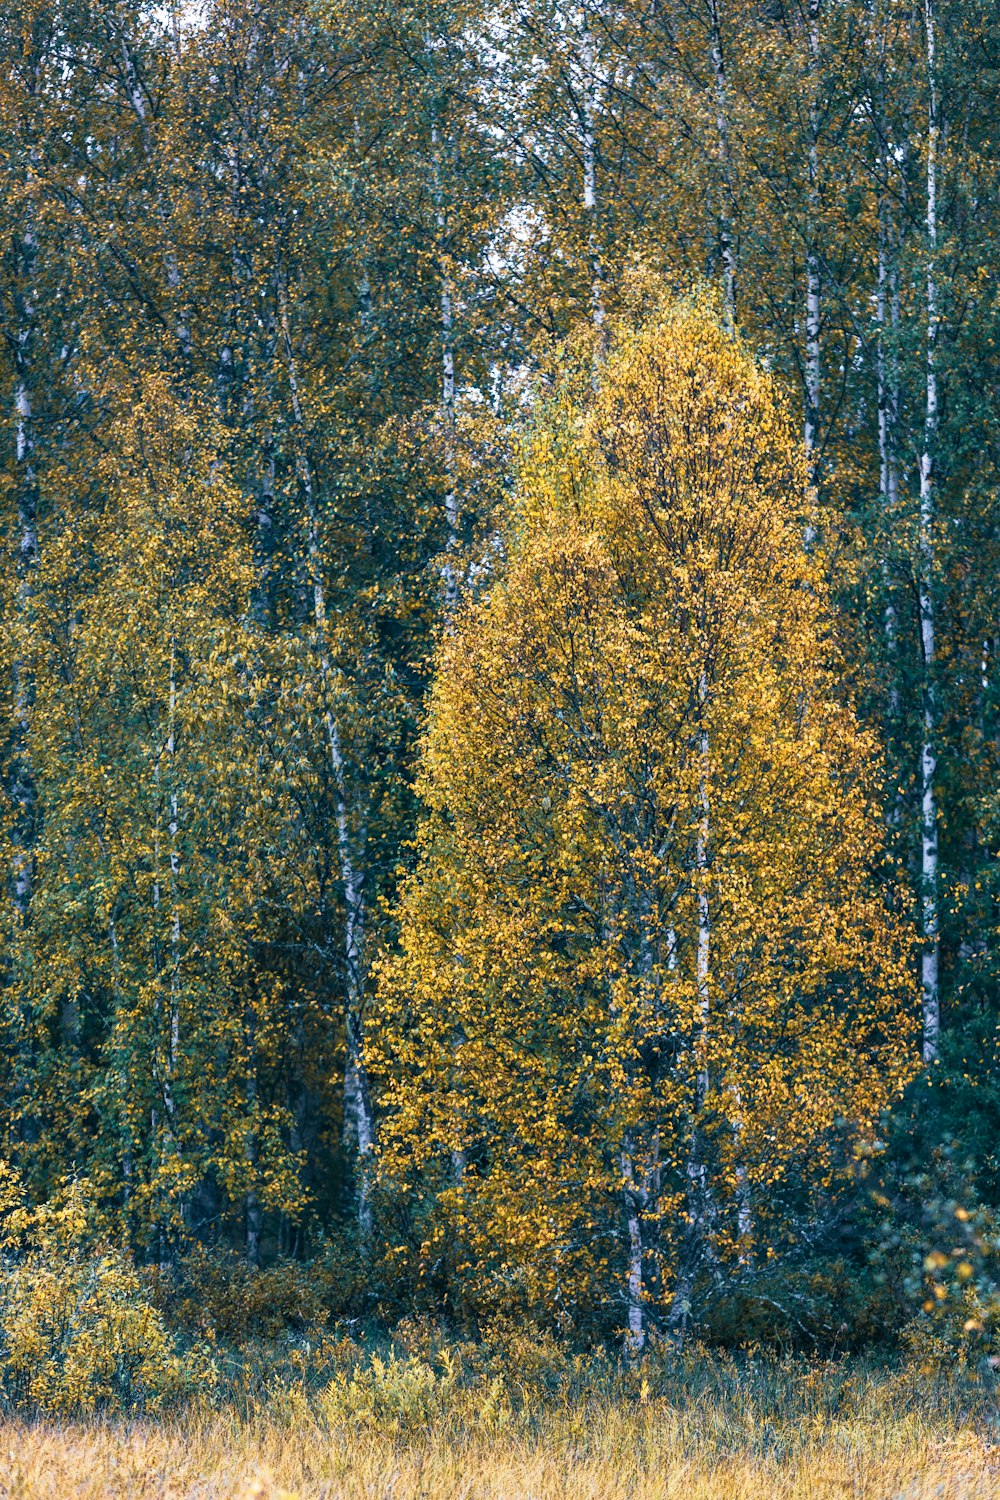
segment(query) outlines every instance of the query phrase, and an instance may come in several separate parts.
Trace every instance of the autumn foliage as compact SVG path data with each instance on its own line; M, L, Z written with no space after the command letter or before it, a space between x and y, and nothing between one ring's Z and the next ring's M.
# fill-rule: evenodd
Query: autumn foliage
M24 1230L5 1249L10 1401L151 1405L160 1374L127 1375L145 1333L169 1371L207 1332L232 1347L297 1337L329 1317L361 1328L426 1314L464 1335L526 1316L543 1336L658 1358L694 1342L884 1346L991 1359L1000 1322L1000 799L1000 384L997 20L983 0L811 0L797 6L754 0L272 0L0 0L0 1170L17 1183Z
M551 400L527 443L495 574L457 618L439 653L418 784L427 810L418 834L419 862L402 893L400 952L384 960L369 1056L383 1082L382 1171L414 1191L435 1191L441 1215L425 1255L450 1255L461 1294L480 1309L518 1304L577 1321L617 1309L640 1344L647 1310L660 1326L685 1322L695 1277L769 1253L791 1198L823 1185L848 1132L868 1132L914 1070L910 934L885 879L886 842L875 810L878 751L835 688L826 588L801 539L807 496L802 460L773 384L700 302L664 308L638 329L620 328L592 396L566 388Z

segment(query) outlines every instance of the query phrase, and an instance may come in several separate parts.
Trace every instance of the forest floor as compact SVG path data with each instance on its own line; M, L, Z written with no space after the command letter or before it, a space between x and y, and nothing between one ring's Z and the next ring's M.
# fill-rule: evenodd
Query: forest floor
M669 1500L965 1500L1000 1498L1000 1427L994 1382L864 1370L828 1363L785 1372L780 1383L729 1373L683 1392L654 1390L641 1378L634 1397L568 1394L540 1399L534 1409L498 1398L496 1381L474 1394L457 1391L450 1407L419 1417L409 1396L375 1409L354 1397L332 1405L314 1392L255 1406L134 1421L7 1420L0 1423L0 1497L144 1500L387 1500Z

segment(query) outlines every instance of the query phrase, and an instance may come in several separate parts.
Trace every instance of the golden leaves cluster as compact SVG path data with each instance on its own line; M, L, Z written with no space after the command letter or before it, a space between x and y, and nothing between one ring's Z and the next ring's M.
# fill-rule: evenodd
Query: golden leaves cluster
M402 896L400 952L382 964L379 1021L368 1050L384 1086L383 1172L391 1179L435 1185L469 1297L486 1304L520 1295L550 1311L613 1304L621 1286L622 1149L647 1187L643 1210L664 1296L676 1272L695 1133L712 1178L717 1252L733 1247L737 1176L756 1203L763 1237L775 1184L823 1176L841 1123L867 1130L914 1068L908 932L881 883L882 836L874 800L877 751L833 686L822 577L801 542L806 488L801 456L771 381L721 328L707 304L663 305L639 327L620 326L593 391L571 371L526 445L501 568L442 643L422 754L420 861Z

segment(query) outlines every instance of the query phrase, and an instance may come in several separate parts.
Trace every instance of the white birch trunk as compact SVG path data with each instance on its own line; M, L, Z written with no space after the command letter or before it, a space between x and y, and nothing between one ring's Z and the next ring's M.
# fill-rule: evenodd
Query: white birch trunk
M740 1250L740 1263L746 1265L749 1261L749 1256L745 1247L745 1243L753 1233L754 1219L748 1179L745 1165L739 1163L736 1168L737 1224L738 1235L744 1243ZM737 1141L742 1134L742 1126L737 1126Z
M260 1265L260 1243L262 1227L262 1216L260 1203L255 1190L252 1186L245 1194L245 1258L248 1265L255 1268ZM251 1119L255 1116L258 1098L256 1032L251 1002L247 1010L245 1026L245 1036L247 1059L247 1104ZM255 1128L251 1126L246 1143L246 1155L248 1168L255 1176L258 1165L259 1153L259 1142Z
M821 400L821 352L820 343L821 281L818 236L820 202L819 197L819 132L820 26L821 0L808 0L808 73L810 93L807 156L808 177L806 243L805 364L805 413L804 432L809 484L815 499L819 486L820 404ZM811 523L807 529L807 544L815 539L815 528Z
M897 442L899 401L898 349L899 317L899 290L889 186L890 160L885 113L885 39L881 33L878 39L880 54L876 86L875 113L878 189L877 219L878 245L876 305L876 362L880 516L883 526L894 528L898 512ZM901 711L898 652L898 614L892 594L892 578L887 562L883 562L883 581L886 593L883 622L889 680L888 713L891 724L898 724ZM892 796L888 817L889 826L897 828L903 817L898 790Z
M991 640L987 636L982 642L980 666L981 707L981 715L989 693L990 684Z
M169 1030L166 1050L162 1042L163 1009L161 986L163 969L160 930L162 915L162 885L161 881L162 851L161 813L163 781L163 761L167 746L166 740L163 746L157 748L153 771L156 810L153 832L152 932L151 959L154 982L153 1021L154 1049L153 1061L154 1079L164 1111L164 1132L160 1131L160 1109L154 1104L150 1110L150 1127L155 1157L162 1165L171 1140L174 1117L174 1103L171 1084L171 1044ZM154 1226L158 1247L158 1257L161 1271L166 1272L170 1265L169 1240L163 1220L159 1218Z
M369 1246L372 1227L371 1190L371 1165L374 1148L374 1127L367 1076L363 1061L364 949L365 908L364 899L364 871L356 859L345 765L336 715L328 707L324 719L336 797L337 848L345 908L345 922L343 955L346 985L345 1006L345 1037L346 1051L344 1089L345 1114L350 1121L356 1149L358 1227L363 1249ZM303 421L285 294L282 287L280 312L296 436L296 463L306 502L308 527L307 550L322 685L326 691L332 675L323 639L327 620L318 531L318 513L311 469L302 439ZM363 824L356 841L364 845L365 830Z
M723 198L719 221L719 236L723 275L723 307L725 328L731 334L735 331L736 315L736 285L737 271L733 214L733 193L732 170L729 134L728 92L722 45L718 0L709 0L710 40L710 56L715 90L717 143L723 178Z
M36 811L36 791L29 758L29 742L33 681L24 653L30 628L35 573L39 559L38 520L38 478L35 465L34 415L31 396L31 370L36 298L34 280L37 249L33 228L29 221L20 240L24 290L20 300L14 350L15 372L14 408L16 497L18 521L16 612L18 629L18 647L13 665L16 748L12 757L11 798L15 811L11 880L14 904L22 927L27 923L32 896L34 872L33 834Z
M357 1209L359 1231L364 1248L370 1244L372 1230L371 1177L374 1136L368 1083L362 1055L362 1018L364 998L364 932L365 926L364 875L354 859L349 815L345 768L335 715L328 711L326 723L331 765L337 790L336 814L338 850L345 905L344 954L347 984L345 1027L346 1058L344 1087L345 1109L351 1119L357 1155ZM359 841L365 840L362 828Z
M431 127L433 186L440 280L439 309L441 347L441 379L440 416L445 442L446 491L445 506L447 556L442 572L445 619L450 622L457 606L459 593L457 559L459 540L459 519L457 487L455 481L455 419L456 411L453 298L447 240L448 228L441 169L441 143L436 120Z
M938 851L936 776L935 614L934 593L935 550L934 541L935 506L934 475L938 420L936 349L939 324L937 276L937 159L939 130L935 43L935 18L933 0L923 0L928 78L928 110L926 239L927 273L926 400L923 447L920 463L919 566L919 608L924 674L922 716L921 776L922 882L922 934L924 941L922 960L923 1055L927 1065L937 1058L940 1026L939 974Z
M441 373L440 418L445 444L446 493L445 498L446 556L442 571L444 624L450 630L459 602L459 524L460 520L456 472L455 434L456 408L454 317L450 254L448 248L448 222L443 188L440 133L435 119L431 129L435 218L437 232L440 282L439 307L441 346ZM461 1143L455 1145L450 1154L452 1180L457 1187L463 1183L466 1169L466 1154ZM460 1121L456 1121L456 1134L460 1136Z
M176 698L175 645L171 639L169 678L168 733L166 744L168 795L168 856L170 911L170 1002L167 1064L164 1088L164 1100L169 1120L174 1123L175 1108L173 1087L180 1056L180 957L181 929L179 899L180 859L178 845L179 819L179 803L176 779Z
M605 320L603 293L603 270L599 246L596 174L596 148L595 123L599 102L592 37L584 14L582 18L582 38L581 43L583 74L581 91L582 117L583 205L588 229L588 253L591 277L591 312L594 329L600 334Z
M652 1132L651 1148L640 1179L636 1172L636 1144L631 1128L623 1132L620 1160L624 1197L627 1249L626 1301L627 1306L626 1350L631 1359L640 1355L646 1343L644 1267L645 1255L643 1213L652 1204L657 1214L660 1192L659 1138L657 1130ZM640 935L639 974L646 983L653 981L657 952L652 896L641 892L641 876L635 874L633 888L636 896L635 909ZM676 934L670 926L667 935L667 972L676 972ZM630 1083L634 1082L630 1064L625 1070Z
M19 243L19 284L15 292L16 329L14 343L15 386L14 397L15 476L17 519L17 550L13 565L16 579L14 633L16 644L12 664L13 716L11 753L7 784L13 813L9 873L10 889L18 924L23 929L28 926L34 886L37 790L31 759L31 725L35 688L29 657L34 611L35 575L39 560L38 516L39 484L35 461L35 416L31 399L37 295L35 283L37 248L30 205ZM30 1006L23 988L19 984L15 1006L18 1025L15 1092L18 1098L15 1132L23 1136L31 1106L32 1039ZM29 187L33 175L29 168Z
M712 1214L711 1194L702 1147L701 1120L710 1082L706 1057L710 1012L711 917L708 888L710 824L710 804L708 790L710 743L705 717L708 698L707 674L702 669L698 689L699 713L699 794L700 814L695 844L695 872L697 884L697 935L695 975L698 1000L698 1023L694 1041L694 1054L697 1059L693 1119L686 1173L688 1180L688 1251L675 1290L669 1321L679 1339L683 1339L687 1327L699 1256L704 1252Z
M643 1351L645 1340L643 1293L643 1241L640 1215L641 1197L635 1182L633 1156L633 1145L630 1133L625 1133L621 1155L621 1164L626 1204L626 1226L628 1239L627 1318L626 1350L631 1357L636 1357Z
M279 343L279 331L273 310L269 310L262 330L261 361L265 369L263 406L266 414L266 426L262 435L258 501L254 543L254 585L250 601L250 618L257 629L266 626L270 612L269 577L274 540L273 535L276 474L276 444L272 425L275 396L275 358ZM269 279L268 291L274 293L278 276L276 268Z
M878 210L879 235L876 310L876 361L880 515L883 523L892 526L896 513L897 482L896 478L894 428L889 390L888 361L886 349L887 291L890 277L887 218L888 210L884 195L880 195ZM890 584L888 570L884 567L883 572L887 593L884 614L884 632L890 673L889 712L893 722L898 719L900 706L897 667L898 620L895 605L889 592Z

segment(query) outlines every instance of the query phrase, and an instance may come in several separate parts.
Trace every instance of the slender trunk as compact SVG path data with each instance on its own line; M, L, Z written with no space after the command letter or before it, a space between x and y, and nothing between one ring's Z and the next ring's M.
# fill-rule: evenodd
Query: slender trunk
M644 1218L652 1205L654 1216L658 1211L660 1188L659 1140L657 1131L652 1131L650 1152L642 1151L643 1166L641 1176L637 1174L638 1147L633 1127L623 1131L620 1158L628 1251L626 1285L627 1315L626 1349L630 1357L637 1357L643 1350L646 1340L645 1317L646 1288L644 1284L645 1274ZM658 991L660 980L656 972L657 946L653 893L644 888L645 875L635 871L632 878L634 908L640 935L638 973L642 984L657 986L651 997L655 1014L661 1012ZM676 966L676 940L672 927L667 936L667 971L674 971ZM625 1070L629 1088L634 1085L634 1069L630 1063Z
M810 487L815 495L819 487L821 370L820 332L821 296L821 275L819 245L819 148L820 22L821 0L808 0L808 76L810 95L809 103L807 160L808 176L806 245L805 370L805 413L804 434ZM815 534L811 525L807 539L811 541Z
M985 736L986 728L986 710L989 699L990 690L991 660L993 654L991 637L984 637L982 641L980 663L980 685L979 720L981 733Z
M179 893L180 858L178 844L179 820L179 802L176 769L176 707L177 697L175 644L171 639L170 654L169 706L167 758L169 788L168 855L171 910L170 929L171 956L170 961L170 1000L168 1090L175 1078L180 1056L180 955L181 933Z
M244 1025L247 1074L246 1078L247 1110L250 1121L246 1139L246 1158L251 1180L256 1180L259 1163L259 1138L256 1126L258 1102L256 1030L254 1007L255 999L252 995L246 1007ZM262 1218L260 1203L255 1189L252 1185L245 1194L245 1258L248 1265L254 1268L259 1267Z
M370 1244L372 1230L371 1185L371 1167L374 1148L374 1135L369 1087L363 1060L364 952L365 923L364 876L353 856L345 771L336 718L328 711L326 722L331 765L337 790L336 818L338 851L345 906L344 956L347 982L345 1029L346 1057L344 1090L346 1110L350 1118L357 1156L357 1205L358 1225L363 1247ZM358 841L363 844L365 831L362 827Z
M899 291L889 183L890 163L885 105L885 38L881 33L877 41L880 51L874 104L878 190L877 216L878 238L876 305L876 363L880 523L888 535L894 531L898 513L897 437L899 402L898 347ZM883 622L888 678L888 718L893 727L900 722L900 697L898 649L898 615L892 591L893 582L888 562L883 558L882 570L885 599ZM898 791L890 802L889 825L896 828L903 817Z
M621 1163L626 1209L626 1226L628 1241L627 1308L627 1324L626 1347L630 1357L636 1357L642 1352L645 1342L643 1294L643 1243L641 1217L642 1199L648 1195L648 1191L640 1191L636 1184L634 1170L634 1147L630 1131L623 1136Z
M445 443L446 493L445 498L446 556L442 571L444 620L446 628L451 628L460 597L459 578L459 508L456 475L455 431L456 409L454 330L454 311L450 254L448 246L448 225L442 176L442 148L436 119L432 124L433 186L438 247L440 284L439 303L441 342L441 374L440 417ZM451 1176L455 1185L460 1186L464 1179L467 1162L463 1146L459 1142L450 1153ZM456 1120L456 1134L460 1136L461 1122ZM459 1038L453 1042L456 1052Z
M13 810L11 884L14 905L21 927L27 926L33 890L35 825L37 820L36 791L29 755L30 720L34 696L34 682L26 654L32 619L35 578L39 557L38 524L39 483L35 464L34 415L31 390L36 296L34 282L37 248L30 220L20 240L21 282L23 290L17 302L18 323L14 345L15 381L14 406L16 497L18 517L16 615L17 648L13 665L14 713L14 752L11 759L10 791Z
M709 0L710 32L710 57L715 88L717 144L723 179L723 195L719 223L719 242L723 273L723 307L725 328L731 333L735 332L736 312L736 280L737 272L733 214L733 189L731 156L729 138L728 89L722 47L718 0Z
M443 571L445 616L450 622L458 603L458 578L457 555L459 540L459 520L457 486L455 480L455 385L454 316L450 258L447 249L447 225L441 169L441 149L438 128L436 122L432 126L433 185L438 245L440 283L439 306L441 341L441 382L440 413L445 442L446 488L445 503L447 559Z
M363 867L355 857L355 846L364 847L365 827L353 830L345 765L338 722L331 708L326 709L324 720L336 798L337 847L345 910L343 957L345 976L345 1034L346 1052L344 1086L345 1112L350 1120L356 1151L356 1206L359 1232L364 1249L370 1244L372 1225L370 1186L374 1128L367 1075L363 1059L363 1013L365 994L364 953L365 908ZM332 675L324 641L327 619L318 530L319 521L313 477L303 438L303 422L284 286L280 287L280 312L296 438L296 465L306 504L307 526L307 552L313 603L313 617L322 686L326 693Z
M254 545L254 583L250 603L250 619L258 629L265 628L272 616L270 573L275 542L274 531L276 464L276 448L273 427L273 413L275 398L275 373L274 366L278 335L273 310L269 309L266 325L262 332L260 354L263 371L263 403L265 415L265 425L262 437ZM273 278L269 284L269 292L273 293L275 285Z
M168 294L174 310L174 330L179 350L185 363L189 362L192 354L191 335L182 304L182 291L180 269L175 249L170 242L170 211L163 182L162 164L157 161L155 145L147 99L131 53L124 38L121 44L122 75L129 101L138 123L144 159L157 184L155 200L157 218L164 236L163 252Z
M581 95L581 116L583 171L583 206L586 219L591 280L591 311L593 326L600 336L605 318L603 291L603 270L599 244L596 178L596 154L595 121L599 102L592 37L584 16L582 40L583 73Z
M163 780L162 753L158 748L153 770L155 810L153 843L151 966L153 977L153 1047L154 1101L150 1113L150 1127L152 1152L157 1169L163 1166L165 1142L160 1131L160 1102L167 1118L167 1138L174 1108L169 1079L169 1062L164 1059L162 1040L163 1005L161 990L162 973L160 931L162 895L161 874L162 841L161 826L162 784ZM163 1219L159 1217L152 1224L158 1247L158 1260L162 1271L169 1270L167 1234Z
M251 596L250 616L255 626L259 629L267 625L271 614L269 576L274 543L274 508L276 465L273 433L268 429L263 435L258 501L254 539L254 584Z
M749 1257L746 1247L746 1242L753 1233L754 1219L748 1179L745 1164L738 1163L736 1170L737 1229L741 1242L740 1263L744 1265L748 1263ZM738 1125L736 1134L738 1147L743 1128Z
M272 618L269 575L274 544L274 504L276 471L274 434L272 429L274 396L274 360L277 338L274 315L270 312L262 342L262 364L265 371L265 390L266 426L263 434L254 544L254 581L250 599L250 620L257 630L264 631ZM260 1157L257 1031L254 993L247 1002L244 1018L248 1128L246 1140L246 1159L251 1184L244 1196L245 1232L245 1258L250 1267L259 1267L262 1226L262 1210L254 1184L258 1179ZM282 1214L281 1229L286 1225Z
M709 740L707 728L703 724L700 730L699 742L701 769L699 788L701 818L696 844L696 868L698 875L698 931L696 971L700 1018L703 1031L707 1029L709 1010L709 976L711 933L709 898L707 886L708 858L708 846L710 831L710 812L707 785L709 754ZM703 1102L708 1088L707 1071L701 1071L699 1075L698 1096L700 1106ZM700 687L700 698L703 714L707 695L704 672Z
M924 14L928 78L928 109L926 241L927 271L926 401L923 449L920 462L919 603L923 666L921 774L922 804L922 935L925 943L922 958L923 1056L926 1064L937 1058L940 1026L939 976L938 853L936 774L935 614L934 593L935 549L934 538L935 510L934 475L938 419L936 350L939 322L937 275L937 158L939 131L933 0L924 0Z
M163 1106L163 1129L161 1133L159 1106L153 1105L150 1122L154 1153L162 1165L169 1150L176 1145L176 1107L174 1084L180 1049L179 981L180 961L180 921L177 886L179 873L178 830L178 806L174 761L176 741L175 721L176 705L175 650L171 639L170 654L167 736L154 764L156 815L153 833L153 869L152 900L153 912L152 965L154 983L153 1026L155 1042L154 1065L158 1096ZM167 800L167 894L169 898L169 963L167 1033L165 1048L162 1039L163 1018L162 991L164 964L160 935L163 907L161 808L165 785ZM166 1226L161 1220L155 1225L161 1268L167 1269L169 1262L169 1244Z
M892 529L897 513L898 487L895 438L898 396L895 380L895 327L890 327L887 347L887 314L898 307L898 295L894 290L895 272L891 267L888 224L889 210L884 193L878 207L879 234L876 309L877 326L876 347L877 408L880 465L879 470L880 517L882 525ZM884 612L884 631L890 678L888 697L890 720L898 722L900 707L898 672L898 620L888 568L883 566L886 600Z
M17 323L13 350L15 371L14 417L17 548L14 566L16 581L13 632L15 646L12 665L13 711L12 740L7 783L11 807L9 887L18 926L24 933L29 923L35 876L35 848L39 819L36 784L31 759L31 723L36 689L29 655L33 631L35 579L39 560L38 518L39 484L35 461L35 416L32 401L36 299L35 279L37 250L31 205L20 241L14 240L19 260L15 304ZM14 1091L18 1101L12 1122L12 1133L23 1140L34 1134L30 1121L33 1044L30 1003L15 965L10 975L15 994L14 1013L17 1029L14 1064Z
M708 789L710 742L705 718L708 698L707 674L702 670L698 690L700 726L698 740L699 766L699 818L695 843L695 870L697 882L697 937L695 974L698 999L698 1022L693 1049L696 1062L692 1127L686 1171L688 1182L688 1226L682 1264L668 1321L677 1338L682 1340L686 1332L699 1263L710 1247L707 1243L713 1215L712 1197L705 1158L702 1119L710 1082L707 1061L707 1051L710 1009L711 915L708 885L709 872L710 808Z

